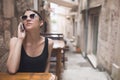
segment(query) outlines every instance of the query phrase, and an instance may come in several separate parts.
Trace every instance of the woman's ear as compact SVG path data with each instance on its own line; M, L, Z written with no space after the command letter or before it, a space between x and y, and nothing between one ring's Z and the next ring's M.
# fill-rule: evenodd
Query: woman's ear
M43 20L40 21L40 26L43 26Z

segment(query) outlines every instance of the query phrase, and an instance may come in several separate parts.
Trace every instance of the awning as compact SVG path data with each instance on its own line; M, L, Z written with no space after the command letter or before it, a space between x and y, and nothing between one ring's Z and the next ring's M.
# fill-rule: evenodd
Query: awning
M73 8L74 7L79 5L71 2L70 2L62 0L49 0L47 1L52 2L65 7Z

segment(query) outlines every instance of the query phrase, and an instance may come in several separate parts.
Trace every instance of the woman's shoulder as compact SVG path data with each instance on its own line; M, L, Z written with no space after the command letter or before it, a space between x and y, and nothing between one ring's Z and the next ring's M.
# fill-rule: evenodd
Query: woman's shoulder
M49 38L48 39L49 44L53 45L53 40Z
M48 45L51 46L52 46L54 42L53 41L51 38L43 37L42 35L42 37L44 41L48 40Z

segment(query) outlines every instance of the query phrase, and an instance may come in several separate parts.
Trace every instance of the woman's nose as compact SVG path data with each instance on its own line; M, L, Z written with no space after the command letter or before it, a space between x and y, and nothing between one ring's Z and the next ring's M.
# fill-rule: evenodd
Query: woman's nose
M26 20L31 20L30 15L29 17L28 15Z

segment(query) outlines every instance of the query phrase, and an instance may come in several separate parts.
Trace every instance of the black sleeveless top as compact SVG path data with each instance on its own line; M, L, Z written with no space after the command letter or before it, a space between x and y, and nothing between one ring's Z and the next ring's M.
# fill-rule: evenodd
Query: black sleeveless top
M36 57L31 57L27 55L22 45L21 54L21 58L19 67L18 72L45 72L46 67L47 63L48 55L48 40L49 39L45 38L45 43L44 48L42 54Z

